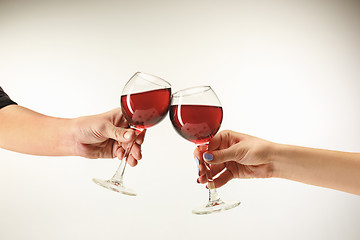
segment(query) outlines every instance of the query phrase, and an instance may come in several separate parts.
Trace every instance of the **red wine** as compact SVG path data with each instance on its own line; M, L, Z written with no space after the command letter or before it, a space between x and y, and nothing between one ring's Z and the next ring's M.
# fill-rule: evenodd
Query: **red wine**
M170 102L171 92L171 88L167 88L165 89L161 89L143 92L133 94L121 95L121 104L123 113L128 122L132 125L138 128L147 128L152 126L156 124L162 120L165 116L169 108Z
M197 105L172 105L170 108L170 118L174 127L179 134L186 139L196 144L200 144L208 142L217 132L219 129L222 121L223 115L222 107L217 106Z

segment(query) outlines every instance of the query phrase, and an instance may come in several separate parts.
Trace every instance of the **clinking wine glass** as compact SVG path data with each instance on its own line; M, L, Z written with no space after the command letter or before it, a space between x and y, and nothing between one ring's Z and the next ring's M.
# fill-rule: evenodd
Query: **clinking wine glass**
M223 118L223 112L221 104L213 89L209 86L201 86L181 90L173 94L172 97L170 109L170 119L176 131L184 138L194 143L203 150L208 148L209 142L219 129ZM209 196L209 200L207 204L194 209L192 212L195 214L208 214L233 208L239 205L240 201L222 201L219 196L215 187L209 165L204 161L206 168L206 173L208 180Z
M140 72L136 72L126 84L122 92L121 99L121 104L123 116L128 122L131 128L136 131L136 137L146 129L153 126L161 121L166 115L170 106L171 92L171 85L166 81L158 77L148 74ZM126 165L126 162L136 138L132 141L125 150L124 156L117 171L111 179L105 180L94 178L93 181L97 184L111 190L132 196L136 196L135 191L123 185L123 177Z

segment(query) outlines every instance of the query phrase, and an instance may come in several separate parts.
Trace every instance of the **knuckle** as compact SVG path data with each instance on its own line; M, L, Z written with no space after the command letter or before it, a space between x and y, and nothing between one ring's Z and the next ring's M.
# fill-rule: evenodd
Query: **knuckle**
M119 139L119 134L118 130L115 130L114 135L115 133L115 138L118 139Z
M243 149L239 148L235 148L233 152L234 154L234 160L240 162L245 156L245 151L244 153Z
M226 138L228 139L234 132L230 130L224 130L223 132L222 130L222 135Z
M121 128L116 128L114 132L116 140L117 139L122 139L123 137L123 130L122 132Z

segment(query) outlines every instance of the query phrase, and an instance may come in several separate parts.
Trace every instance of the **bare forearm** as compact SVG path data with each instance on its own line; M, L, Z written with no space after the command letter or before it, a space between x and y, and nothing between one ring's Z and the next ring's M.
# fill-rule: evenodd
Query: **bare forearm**
M74 155L73 139L72 134L72 120L68 119L57 118L46 116L23 107L15 105L11 105L0 110L0 147L9 150L29 154L38 155L57 156Z
M274 169L274 177L279 177L319 186L331 188L355 194L360 195L360 153L353 153L325 150L301 147L288 145L276 144L273 157Z

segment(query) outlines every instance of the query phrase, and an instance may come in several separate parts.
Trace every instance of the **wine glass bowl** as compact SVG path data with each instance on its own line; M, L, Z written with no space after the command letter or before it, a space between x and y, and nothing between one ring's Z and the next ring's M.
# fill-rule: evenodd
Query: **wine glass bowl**
M158 123L166 116L169 106L171 95L171 85L164 80L161 79L152 75L141 73L137 73L133 81L130 80L125 86L121 98L121 105L124 116L131 126L137 129L143 129L148 128ZM135 86L140 86L136 90Z
M194 143L203 150L207 150L209 142L218 131L220 128L223 117L223 110L220 102L213 89L209 86L201 86L181 90L173 94L172 97L169 113L171 121L177 133L185 139ZM210 170L210 166L204 161L202 161L207 169L206 174L208 179L209 195L209 201L205 206L201 206L193 210L193 214L208 214L233 208L239 205L240 201L222 201L219 197L213 181L213 177Z
M171 93L171 85L166 81L156 76L140 72L136 72L130 79L123 88L122 94L120 99L123 116L129 124L129 127L136 130L136 137L146 129L157 124L162 120L163 120L167 113L170 105ZM112 178L108 180L98 179L94 178L93 181L97 184L108 189L128 195L132 196L136 196L135 191L125 186L123 182L123 177L126 165L126 162L136 138L135 138L131 144L125 150L124 156L117 171Z

